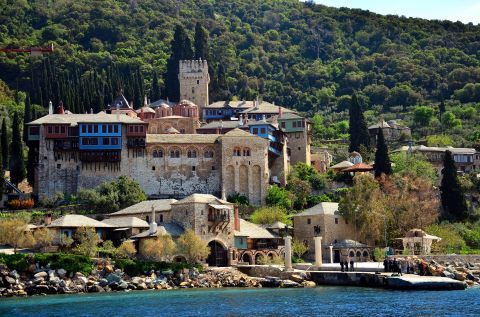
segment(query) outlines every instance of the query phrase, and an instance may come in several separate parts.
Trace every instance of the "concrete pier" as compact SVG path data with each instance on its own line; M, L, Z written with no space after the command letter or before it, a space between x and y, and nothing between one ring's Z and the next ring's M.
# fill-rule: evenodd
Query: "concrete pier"
M310 271L311 279L318 285L331 285L354 286L359 286L391 289L408 290L463 290L467 288L467 283L444 277L428 276L421 276L409 274L405 274L402 276L393 276L388 273L353 272Z

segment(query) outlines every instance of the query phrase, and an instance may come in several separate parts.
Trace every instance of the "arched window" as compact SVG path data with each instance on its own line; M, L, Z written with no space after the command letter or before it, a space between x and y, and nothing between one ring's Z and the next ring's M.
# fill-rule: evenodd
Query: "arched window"
M248 148L243 148L243 156L250 156L250 149Z
M209 149L208 149L204 151L204 158L213 158L214 154L213 150Z
M195 158L197 157L197 153L196 150L192 149L189 149L187 153L187 157L190 158Z
M176 149L172 149L170 152L170 157L173 158L180 158L180 150Z
M152 156L155 158L162 158L164 154L163 155L163 150L159 149L157 149L153 151Z
M241 156L241 149L237 147L235 148L234 148L233 152L233 156Z

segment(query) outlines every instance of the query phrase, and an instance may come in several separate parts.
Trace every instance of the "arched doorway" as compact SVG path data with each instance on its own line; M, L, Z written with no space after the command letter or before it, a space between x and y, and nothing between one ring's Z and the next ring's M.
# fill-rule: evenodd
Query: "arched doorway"
M252 264L252 259L250 255L251 254L245 253L242 256L242 262L250 264Z
M220 267L227 266L228 264L227 253L227 249L223 247L223 245L219 242L214 240L207 244L210 248L210 253L207 259L207 262L209 266L215 266Z

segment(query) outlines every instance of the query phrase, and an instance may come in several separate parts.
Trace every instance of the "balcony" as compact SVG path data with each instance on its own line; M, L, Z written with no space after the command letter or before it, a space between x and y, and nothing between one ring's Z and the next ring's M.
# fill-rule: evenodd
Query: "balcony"
M229 222L230 220L230 216L228 210L210 210L208 214L208 221L211 222Z
M144 138L128 138L127 143L127 147L130 148L145 148L145 145L146 143Z

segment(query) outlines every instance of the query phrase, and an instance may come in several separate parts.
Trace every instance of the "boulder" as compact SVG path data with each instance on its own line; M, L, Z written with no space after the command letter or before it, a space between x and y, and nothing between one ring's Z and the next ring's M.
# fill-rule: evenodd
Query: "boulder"
M442 276L453 279L455 279L455 274L450 272L450 271L445 270L442 274Z
M109 283L109 281L107 279L103 278L101 279L99 279L98 282L101 287L104 287L108 285Z
M297 274L292 274L290 277L291 280L296 282L298 283L302 283L304 280L304 278Z
M121 281L118 285L118 289L121 290L126 290L128 287L128 283L124 281Z
M121 275L115 273L111 273L107 275L106 278L107 279L109 283L114 282L115 282L119 283L121 280Z
M306 280L302 282L301 285L306 288L315 288L317 286L315 282L311 281L308 281Z
M39 272L35 274L34 273L34 278L41 278L45 279L48 275L48 273L44 271L41 271Z
M300 286L300 284L291 280L282 280L280 284L280 287L285 288L296 288Z
M5 276L4 279L7 283L11 285L16 284L16 279L10 276Z
M65 277L67 273L67 271L61 268L57 270L57 275L61 278Z
M113 269L112 265L106 265L104 269L105 273L113 273L114 270Z
M88 290L89 293L93 293L104 292L104 290L101 286L97 285L93 285L89 287Z
M84 285L86 285L88 281L88 279L84 276L78 276L74 279Z
M133 277L131 280L132 283L136 285L146 282L145 281L143 278L139 277L135 276L137 277Z
M16 272L18 271L14 270L10 272L9 272L8 276L9 276L15 279L19 279L20 277L20 275Z
M139 283L136 288L138 290L146 290L148 289L147 285L143 282L141 283Z
M460 272L456 272L455 274L454 272L455 278L455 279L461 281L465 281L466 279L466 273Z

